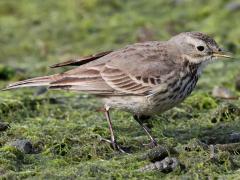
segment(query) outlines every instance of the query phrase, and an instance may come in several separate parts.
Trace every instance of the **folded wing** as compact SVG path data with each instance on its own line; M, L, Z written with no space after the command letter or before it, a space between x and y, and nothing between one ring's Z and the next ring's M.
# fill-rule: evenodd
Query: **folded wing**
M83 91L96 94L103 95L107 94L110 95L146 95L150 93L155 87L159 87L163 82L164 78L161 76L166 77L169 75L174 75L173 70L179 67L173 68L174 64L172 61L166 60L165 56L166 56L167 51L163 53L158 49L159 47L154 43L147 44L143 44L145 43L136 44L112 53L91 63L81 66L77 68L64 73L65 78L58 81L55 81L50 84L50 88L56 89L60 89L64 87L64 89Z
M176 70L180 67L175 67L174 61L171 61L171 58L166 58L168 51L163 49L160 42L148 42L146 43L140 43L128 46L128 47L110 53L110 51L102 53L86 58L80 59L77 61L70 61L54 65L53 67L58 67L68 65L78 65L80 66L64 73L48 76L35 78L10 84L6 89L11 89L20 87L39 86L47 86L51 89L64 89L85 92L93 94L102 95L147 95L153 91L157 86L159 90L159 87L164 84L164 78L174 74L174 70Z

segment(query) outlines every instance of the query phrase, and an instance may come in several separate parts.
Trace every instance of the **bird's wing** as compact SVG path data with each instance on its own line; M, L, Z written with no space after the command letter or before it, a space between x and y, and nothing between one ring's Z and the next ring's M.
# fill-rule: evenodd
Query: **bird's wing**
M79 66L90 62L100 58L114 51L104 51L106 52L102 52L95 54L83 57L79 57L77 58L71 59L67 61L55 64L49 67L54 68L66 66Z
M107 95L112 94L114 93L114 89L107 84L102 78L100 74L101 67L105 64L99 64L101 65L97 65L85 68L79 67L61 74L62 78L59 79L50 83L49 86L50 89L65 89L69 90L86 92L88 93L102 95Z
M61 89L63 88L73 90L86 91L92 93L98 94L121 95L145 95L166 82L167 78L175 75L175 70L179 67L174 62L168 53L168 49L162 43L156 42L150 42L146 43L141 43L135 44L114 52L104 57L69 71L63 74L61 79L50 84L50 88Z

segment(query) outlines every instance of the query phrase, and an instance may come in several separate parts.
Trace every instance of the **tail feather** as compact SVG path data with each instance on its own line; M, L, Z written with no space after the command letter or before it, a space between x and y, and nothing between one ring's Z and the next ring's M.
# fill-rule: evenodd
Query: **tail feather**
M10 84L4 89L2 90L7 90L19 88L26 87L30 87L43 86L47 86L52 82L58 80L61 76L57 74L54 75L46 76L33 78L17 82Z

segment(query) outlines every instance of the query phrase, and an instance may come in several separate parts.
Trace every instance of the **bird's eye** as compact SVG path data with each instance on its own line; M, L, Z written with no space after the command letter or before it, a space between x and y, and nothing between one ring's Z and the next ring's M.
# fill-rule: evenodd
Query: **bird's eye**
M204 50L204 46L197 46L197 48L199 51L203 51Z

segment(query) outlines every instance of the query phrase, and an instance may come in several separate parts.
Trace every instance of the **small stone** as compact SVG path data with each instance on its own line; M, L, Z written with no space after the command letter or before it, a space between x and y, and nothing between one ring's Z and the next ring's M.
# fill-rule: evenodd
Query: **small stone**
M163 166L162 170L160 169L158 170L160 170L167 173L172 171L178 167L179 165L179 161L174 157L170 158L172 157L166 157L165 159L160 162L164 165Z
M240 2L235 2L231 1L233 2L228 3L225 7L227 10L232 11L236 11L240 10Z
M26 154L30 154L35 152L34 151L33 146L31 142L27 140L16 140L8 144L11 146L13 146L22 152Z
M175 154L177 153L175 149L162 146L157 146L147 152L146 157L147 155L147 159L148 159L152 162L160 161L164 159L166 157L170 155L168 154Z
M235 86L236 90L240 91L240 74L238 74L236 78Z
M213 88L212 92L212 96L219 98L228 99L238 99L238 97L233 94L230 90L224 87L219 87L217 86Z
M0 123L0 131L5 131L10 127L9 124L1 122Z
M167 157L161 161L158 161L154 163L149 164L139 170L142 172L157 170L162 172L167 173L171 172L177 169L178 168L182 169L181 168L181 165L177 158L173 157Z

